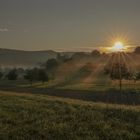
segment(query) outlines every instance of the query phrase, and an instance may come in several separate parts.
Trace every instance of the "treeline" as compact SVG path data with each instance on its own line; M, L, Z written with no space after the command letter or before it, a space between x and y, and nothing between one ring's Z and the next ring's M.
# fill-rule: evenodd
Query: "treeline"
M61 56L62 55L58 54L57 58L53 58L46 61L48 62L43 63L36 67L30 68L25 68L27 69L21 68L11 68L13 69L9 68L1 69L0 72L0 80L28 80L32 86L32 83L38 81L43 83L41 84L43 84L48 81L55 78L55 71L60 64L61 63L66 62L72 59L70 58L69 57L65 55Z
M99 56L101 55L99 51L95 50L91 53L89 53L79 52L75 53L70 57L66 55L62 55L58 53L57 57L47 60L47 62L43 63L36 67L30 68L25 68L27 69L21 68L7 68L4 70L0 70L0 79L3 80L7 79L8 80L28 80L30 83L31 84L35 81L39 81L43 83L44 83L50 80L55 78L55 72L57 68L61 63L65 63L72 60L73 59L81 58L82 57L86 57Z
M20 68L16 68L9 70L10 71L6 74L5 72L0 72L0 79L3 80L24 80L22 79L28 80L32 85L33 81L41 81L43 83L46 81L50 80L49 79L47 72L46 73L45 69L37 68L24 69Z
M57 59L50 59L45 63L44 63L37 67L29 68L23 69L25 68L15 68L3 70L0 71L0 79L3 80L27 80L30 82L31 86L33 82L38 81L42 82L43 84L53 78L54 74L53 72L56 67L58 66L58 62Z

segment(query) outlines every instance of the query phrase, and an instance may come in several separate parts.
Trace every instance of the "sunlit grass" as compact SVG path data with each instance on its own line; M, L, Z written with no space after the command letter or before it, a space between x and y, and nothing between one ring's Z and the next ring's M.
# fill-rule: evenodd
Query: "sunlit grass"
M66 85L60 87L56 87L62 89L68 89L79 90L83 90L98 91L107 91L111 89L114 89L119 90L120 88L119 89L119 85L117 82L114 84L109 84L111 85L107 84L106 85L104 84L89 84L81 83ZM122 90L126 91L127 90L135 90L140 91L140 83L135 84L133 83L124 83L122 89Z

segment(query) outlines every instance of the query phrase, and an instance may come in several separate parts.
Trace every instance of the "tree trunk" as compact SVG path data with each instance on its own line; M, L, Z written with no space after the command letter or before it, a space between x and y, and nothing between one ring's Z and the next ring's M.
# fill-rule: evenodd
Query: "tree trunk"
M121 77L119 81L120 91L122 91L122 81Z

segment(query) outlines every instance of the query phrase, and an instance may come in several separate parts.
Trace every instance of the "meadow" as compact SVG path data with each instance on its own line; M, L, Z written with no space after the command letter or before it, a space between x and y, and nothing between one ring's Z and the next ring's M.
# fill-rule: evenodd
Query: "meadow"
M124 84L121 93L118 86L114 87L114 85L84 84L85 83L78 84L60 85L56 85L52 82L47 82L43 84L39 82L34 82L31 86L28 81L24 80L8 81L10 80L2 80L0 83L0 140L20 140L18 139L25 140L76 140L140 140L140 104L139 83L133 85Z
M1 81L0 82L0 90L6 91L10 91L22 93L26 93L27 92L35 94L40 94L53 96L69 98L74 99L78 99L88 101L101 102L117 104L136 105L140 105L140 83L135 84L123 84L122 92L121 90L120 92L119 87L117 83L115 86L110 84L87 84L83 83L73 84L57 84L52 81L43 84L40 82L34 82L31 86L30 83L28 81L24 80L8 81L10 80L3 80Z
M84 139L91 140L136 140L140 139L140 106L121 105L89 102L85 101L70 99L54 97L46 95L38 94L22 93L14 92L0 91L0 139L3 140L10 139L17 140L21 139L26 140L28 139L33 140L45 139L52 140L79 140L86 140Z

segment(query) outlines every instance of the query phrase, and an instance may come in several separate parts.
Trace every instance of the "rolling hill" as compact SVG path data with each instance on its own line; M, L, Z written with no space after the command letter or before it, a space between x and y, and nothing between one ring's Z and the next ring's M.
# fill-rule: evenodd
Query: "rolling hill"
M45 62L49 59L52 58L56 58L58 53L59 52L57 52L50 50L44 51L46 50L42 51L26 51L20 50L6 49L2 49L1 47L0 52L0 66L3 67L29 67L37 65L40 63ZM71 55L73 53L65 52L60 53L63 54Z

